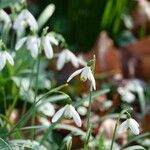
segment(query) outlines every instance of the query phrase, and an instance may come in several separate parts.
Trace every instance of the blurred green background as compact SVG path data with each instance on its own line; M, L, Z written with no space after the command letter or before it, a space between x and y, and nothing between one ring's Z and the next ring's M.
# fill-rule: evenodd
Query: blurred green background
M87 51L91 49L95 42L97 37L102 30L107 30L107 31L111 38L113 38L117 45L116 37L117 38L121 31L125 28L123 22L122 15L124 14L128 14L133 3L129 0L74 0L40 0L30 0L28 1L30 9L35 15L36 16L38 16L43 9L49 4L51 3L55 4L56 8L56 9L53 15L46 25L50 25L50 29L63 35L66 40L67 44L68 42L68 46L71 50L80 51Z

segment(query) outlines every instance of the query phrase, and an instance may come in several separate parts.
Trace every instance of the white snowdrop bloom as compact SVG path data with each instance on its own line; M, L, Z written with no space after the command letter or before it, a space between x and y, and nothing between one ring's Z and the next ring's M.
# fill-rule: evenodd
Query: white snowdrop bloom
M26 48L31 52L31 56L34 58L37 58L39 52L40 40L37 36L31 35L33 36L30 36L24 37L19 40L18 41L15 46L15 49L18 50L25 44L26 44Z
M130 91L126 88L122 87L119 87L117 90L118 92L121 96L123 101L130 103L132 103L135 99L135 95Z
M83 65L84 67L85 65L86 67L87 63L84 59L82 55L78 55L78 60L79 64Z
M69 119L72 118L73 118L73 119L75 122L77 126L81 127L82 124L81 119L78 113L75 109L71 104L68 104L66 105L58 111L56 113L53 117L52 120L52 122L56 122L61 116L65 116L64 117Z
M47 35L43 37L41 45L42 43L45 54L48 59L51 59L52 58L54 53L53 54L53 49L51 44L58 45L58 42L54 36L50 33L47 34Z
M96 90L96 83L92 72L91 67L87 66L85 66L85 67L76 71L72 74L71 75L68 79L67 82L68 82L73 78L79 74L81 73L81 76L80 77L82 81L86 81L88 79L91 83L94 90Z
M25 30L25 28L29 26L30 30L33 32L34 32L38 30L38 26L37 22L32 14L26 9L24 9L24 11L23 9L17 17L16 17L13 27L17 32L17 34L18 36L23 34Z
M0 22L3 22L4 24L4 28L10 28L11 26L11 20L8 14L2 9L0 11Z
M79 63L78 59L70 50L66 49L63 50L63 51L59 53L57 63L57 70L60 70L64 67L65 63L71 62L73 66L77 68L78 66L79 68Z
M6 51L1 51L0 54L0 70L1 70L5 67L7 60L9 63L10 64L13 66L14 65L14 61L12 56Z
M121 124L118 128L118 133L120 134L124 132L129 128L131 129L129 130L131 130L133 134L138 135L140 133L139 126L139 125L136 120L135 120L131 118L128 119L122 123Z
M38 118L42 125L47 126L47 127L50 126L51 123L50 122L47 118L42 117L38 117Z
M83 106L80 106L80 108L79 106L77 110L81 116L85 116L87 113L87 108Z
M132 79L128 81L126 87L127 89L133 92L143 92L144 90L144 83L140 80L136 79Z
M52 117L55 113L55 109L53 105L49 102L43 102L45 103L41 103L38 108L39 112L40 111L47 116Z

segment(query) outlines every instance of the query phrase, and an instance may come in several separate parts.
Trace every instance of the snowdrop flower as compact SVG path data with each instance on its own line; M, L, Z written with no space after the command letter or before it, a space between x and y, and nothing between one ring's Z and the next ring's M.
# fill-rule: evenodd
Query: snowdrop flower
M4 24L4 28L10 28L11 26L11 20L9 16L5 11L1 9L0 12L0 22L3 22Z
M38 25L33 15L26 9L24 9L24 11L23 9L17 17L16 17L13 27L17 32L18 37L19 36L23 34L25 30L25 29L28 25L30 29L33 33L34 32L38 30Z
M66 118L72 118L73 116L73 119L75 122L77 126L81 127L82 124L81 119L78 113L75 109L71 104L68 104L66 105L58 111L56 113L53 117L52 120L52 122L56 122L61 116L64 116Z
M58 55L57 66L57 70L60 70L64 67L65 63L71 62L74 67L79 67L79 63L78 59L72 52L67 49L65 49Z
M50 33L49 33L43 37L42 41L41 45L42 44L45 54L48 59L51 59L53 56L53 49L51 44L58 45L58 42L54 36Z
M18 50L25 44L26 44L27 49L31 52L31 56L34 58L37 58L39 52L40 40L37 36L32 36L34 35L30 36L24 37L19 40L18 41L16 44L15 49Z
M131 103L135 100L135 96L131 91L124 87L119 87L117 90L118 92L121 96L123 101L130 103Z
M133 134L138 135L140 133L139 129L139 125L136 120L135 120L131 118L128 119L121 124L118 128L118 133L122 133L128 129L129 127L130 129L131 130Z
M1 70L5 67L7 60L9 63L10 64L13 66L14 65L14 61L12 56L6 51L1 51L0 54L0 70Z
M38 117L39 120L41 124L48 127L48 125L49 127L51 123L50 122L47 118L42 117Z
M79 64L83 65L84 67L85 65L86 67L87 63L84 59L82 55L78 55L78 60Z
M144 85L145 87L144 82L140 81L142 80L134 79L130 79L132 80L129 80L126 86L126 88L133 92L143 92L144 90Z
M51 103L47 102L43 102L45 103L40 103L39 108L38 106L38 110L47 116L52 117L55 113L55 108L54 107Z
M73 78L79 74L81 73L81 77L80 77L82 81L86 81L88 79L91 83L94 90L96 90L96 83L92 72L91 67L87 66L85 66L85 67L76 71L68 78L67 82L68 82Z

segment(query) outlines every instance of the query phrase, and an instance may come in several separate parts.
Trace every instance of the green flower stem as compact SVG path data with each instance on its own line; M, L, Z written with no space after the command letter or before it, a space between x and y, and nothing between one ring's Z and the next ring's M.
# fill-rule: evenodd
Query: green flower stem
M27 122L32 114L34 108L38 102L39 102L50 94L55 93L57 91L62 90L60 89L64 88L68 86L68 84L64 84L51 90L46 93L42 96L36 101L35 100L35 104L34 102L33 104L29 110L23 115L15 125L10 131L7 136L8 137L14 132L16 128L21 127Z
M87 134L91 134L91 132L87 132L91 129L90 119L91 113L91 107L92 97L92 93L90 89L89 101L89 105L87 115L87 127L86 138L84 142L84 150L88 150L88 144L90 135Z
M7 102L6 97L5 90L6 89L2 88L3 98L4 104L4 108L5 114L7 117Z
M35 60L33 60L32 69L31 67L32 71L30 74L29 81L29 86L27 92L28 94L31 88L33 76L34 68L35 64ZM25 100L22 113L23 115L26 111L27 103L27 100ZM25 91L25 93L26 93L26 92ZM28 97L27 96L27 98L28 98Z
M116 123L115 126L113 134L113 138L112 138L110 150L113 150L113 145L115 140L117 128L119 121L121 117L125 112L129 118L130 117L131 117L129 113L125 110L122 110L124 111L120 111L122 112L120 113Z
M90 90L89 101L89 105L87 115L88 118L87 123L87 130L88 130L90 126L90 122L91 110L91 106L92 102L91 104L92 100L92 92Z
M91 113L92 99L92 85L91 83L90 88L89 103L89 105L87 115L87 127L86 138L84 144L84 149L87 150L88 150L88 144L91 134L91 126L90 119ZM92 73L94 74L96 61L95 55L94 55L92 60L87 63L91 66Z
M33 105L36 101L36 100L38 92L38 81L39 77L40 65L40 56L38 56L37 61L37 71L35 81L35 86L36 90L35 88L35 94L33 102ZM34 107L33 111L33 115L31 125L34 126L35 125L36 111L36 107ZM34 130L35 132L34 128L31 133L32 140L34 137Z
M116 122L116 124L115 124L115 128L114 127L113 138L112 139L110 150L112 150L113 149L113 145L115 140L116 132L117 131L118 121ZM119 120L119 119L118 119Z

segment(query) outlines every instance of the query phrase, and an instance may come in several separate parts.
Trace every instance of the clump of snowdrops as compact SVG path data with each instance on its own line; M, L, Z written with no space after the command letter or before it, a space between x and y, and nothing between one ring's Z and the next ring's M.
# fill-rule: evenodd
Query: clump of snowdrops
M1 102L0 111L0 149L19 150L32 149L36 150L65 149L71 149L73 142L72 140L74 136L79 136L83 142L83 150L91 149L92 145L95 150L97 146L96 144L98 140L92 136L92 123L90 122L91 112L91 103L94 97L95 97L94 92L96 89L96 83L94 73L96 62L95 56L87 62L82 58L77 56L69 50L63 37L59 34L49 30L49 27L45 26L45 24L49 19L55 10L55 6L52 4L48 5L39 17L35 18L31 12L27 8L27 3L24 1L7 8L11 10L9 14L4 10L0 8L0 98ZM122 110L119 116L113 131L114 133L111 143L107 149L113 149L116 135L126 131L129 128L133 134L138 135L140 132L139 125L131 116L127 110ZM65 89L71 85L72 80L80 74L80 82L89 82L89 93L86 99L81 99L78 101L73 101ZM68 77L65 84L57 86L53 80L55 75L52 70L45 71L48 62L52 62L54 58L56 61L56 68L58 71L63 69L66 63L70 62L74 68L78 68ZM81 108L85 101L88 102L88 107L86 113L86 130L82 131L83 122L77 110L80 105ZM52 130L57 129L69 130L69 134L62 140L61 147L58 147L55 137L57 136ZM67 119L72 119L75 123L74 125L62 124L60 122ZM126 113L126 119L120 126L119 124L121 117ZM99 95L104 94L108 92L108 90L98 90ZM55 104L59 104L60 101L61 104L57 112L55 108ZM55 48L61 48L61 52L55 52ZM22 109L17 113L19 108Z

